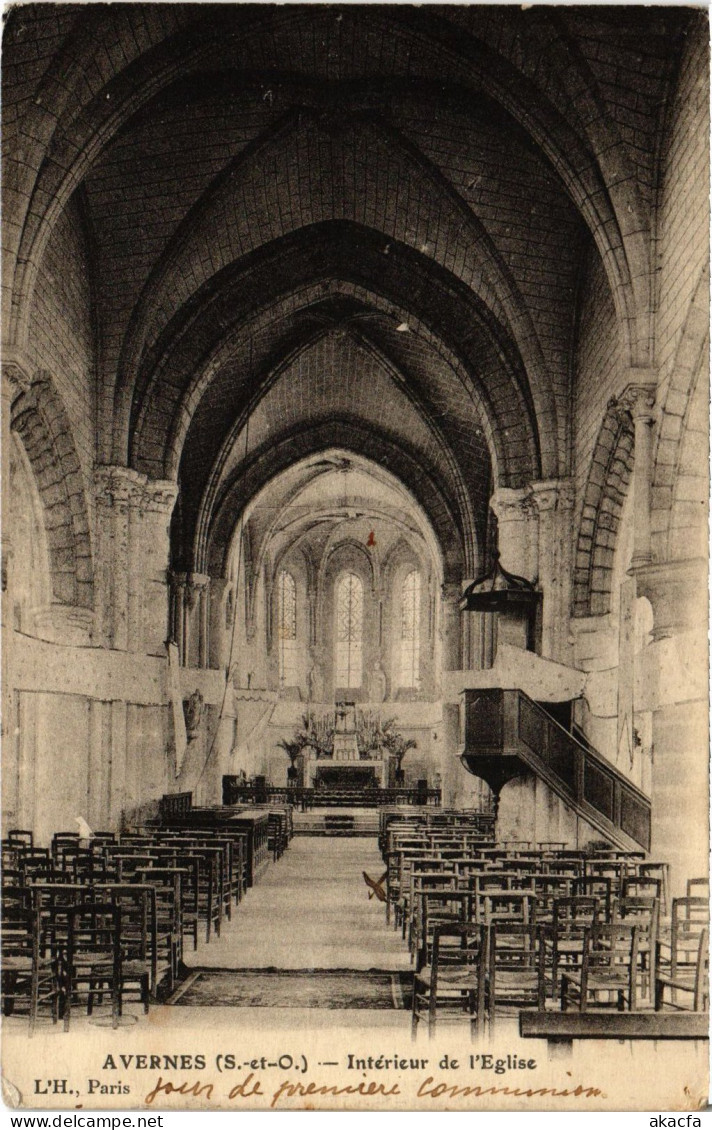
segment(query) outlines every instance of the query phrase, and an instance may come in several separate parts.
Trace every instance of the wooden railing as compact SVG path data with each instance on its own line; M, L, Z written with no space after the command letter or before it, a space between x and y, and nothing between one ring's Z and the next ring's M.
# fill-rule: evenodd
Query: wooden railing
M192 792L178 792L180 793L165 794L160 798L159 805L159 813L162 821L167 821L185 816L192 811Z
M651 806L649 798L590 746L584 744L552 718L541 706L519 690L488 689L465 692L466 741L463 759L471 771L487 780L487 771L495 772L499 758L517 759L545 780L584 817L609 836L621 833L647 850L651 848ZM484 771L478 774L478 761Z
M345 787L319 787L248 785L241 782L236 776L226 775L223 779L223 805L250 804L292 804L304 811L317 807L381 807L391 805L425 805L437 807L441 804L441 789L388 788L349 789Z

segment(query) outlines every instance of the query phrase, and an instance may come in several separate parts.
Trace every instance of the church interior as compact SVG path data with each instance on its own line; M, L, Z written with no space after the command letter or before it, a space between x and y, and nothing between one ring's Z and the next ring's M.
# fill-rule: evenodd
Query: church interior
M254 1000L377 1013L421 1032L449 1013L477 1026L510 1001L542 1039L551 1013L635 1013L635 1034L703 1033L708 904L707 564L709 351L708 14L693 7L562 7L160 3L22 4L6 12L3 49L2 650L3 914L10 923L2 1003L9 1024L85 1023L97 987L88 964L66 959L63 974L37 954L78 936L88 891L104 909L93 918L96 945L134 946L124 975L105 988L115 1024L130 991L142 1010ZM467 993L443 971L438 1000L430 972L459 954L470 979ZM604 955L611 976L602 1000L580 972ZM119 931L151 906L153 930Z

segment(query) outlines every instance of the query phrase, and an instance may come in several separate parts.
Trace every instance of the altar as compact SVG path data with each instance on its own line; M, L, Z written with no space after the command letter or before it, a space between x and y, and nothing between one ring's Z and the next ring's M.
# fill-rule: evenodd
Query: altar
M340 759L335 756L330 758L304 755L304 784L308 787L316 787L323 784L332 787L362 788L373 787L384 788L388 787L388 765L387 760L379 758L360 757L356 759Z

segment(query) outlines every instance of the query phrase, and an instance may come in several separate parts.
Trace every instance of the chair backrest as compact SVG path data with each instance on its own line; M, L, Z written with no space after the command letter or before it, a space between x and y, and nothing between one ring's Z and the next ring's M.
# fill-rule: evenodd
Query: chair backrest
M34 846L33 841L33 834L32 830L12 829L7 832L7 840L10 845L14 846L23 845L31 848Z
M573 880L572 889L572 896L588 896L599 900L600 905L599 909L605 921L610 921L611 913L612 883L610 876L604 875L589 874L584 876L580 876Z
M709 1010L709 930L706 926L702 931L700 936L695 976L695 986L693 1002L694 1012Z
M697 963L699 942L702 932L709 926L709 900L698 897L673 898L672 910L670 951L671 955L671 971L673 978L681 966L689 968Z
M651 897L661 901L663 893L663 882L662 878L650 875L639 875L637 876L629 876L623 879L621 887L621 896L625 898L628 897Z
M699 897L709 899L710 886L708 877L695 877L687 880L686 887L686 894L688 898L693 897Z
M555 936L561 933L574 934L582 937L585 929L595 924L598 920L600 912L600 903L598 898L587 896L570 896L554 900L553 928Z
M482 924L464 923L449 923L436 926L434 931L432 953L432 979L431 984L435 984L439 970L455 967L470 967L477 968L484 974L489 946L489 929Z
M472 895L470 891L448 890L421 890L415 907L414 942L416 953L416 967L420 968L431 961L435 934L441 925L466 924L472 920Z
M481 918L487 926L497 922L528 924L535 922L536 917L536 897L532 891L512 891L500 892L490 891L484 894L481 909Z
M635 1007L636 976L638 957L638 926L627 923L597 923L586 931L582 964L582 996L591 985L594 978L598 990L609 985L613 988L628 987L631 1010Z
M513 972L538 972L544 960L544 948L542 943L543 931L536 923L521 923L497 921L491 924L489 941L490 945L490 970L498 969Z
M121 968L121 908L114 902L104 901L102 902L83 902L68 908L66 912L68 927L66 953L67 951L67 965L71 969L74 963L80 961L85 962L96 956L104 962L108 953L111 957L115 973Z

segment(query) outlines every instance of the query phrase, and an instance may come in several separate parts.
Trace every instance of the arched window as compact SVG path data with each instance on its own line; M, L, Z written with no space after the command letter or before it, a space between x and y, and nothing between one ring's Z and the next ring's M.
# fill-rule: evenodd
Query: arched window
M336 686L340 688L359 688L362 684L363 613L363 586L359 577L352 573L347 573L339 578L336 588Z
M400 672L399 685L404 688L419 688L420 677L420 574L414 570L405 575L401 590Z
M297 684L297 634L296 589L294 578L290 572L282 571L279 576L278 589L278 632L279 654L279 672L280 686L293 686Z

